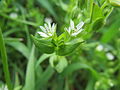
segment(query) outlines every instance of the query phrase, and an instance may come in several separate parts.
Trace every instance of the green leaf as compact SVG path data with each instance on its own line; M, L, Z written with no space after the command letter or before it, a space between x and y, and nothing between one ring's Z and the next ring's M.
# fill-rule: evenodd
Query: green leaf
M15 90L21 90L22 88L22 86L17 86L17 87L13 89Z
M62 73L63 78L64 77L69 75L73 73L73 72L78 70L81 69L85 69L89 70L96 79L100 76L99 75L96 71L86 64L82 63L72 63L74 64L70 64Z
M88 14L89 19L90 18L92 14L93 4L93 0L87 0L87 10L89 13Z
M85 90L94 90L94 86L96 81L94 77L90 75L89 78L87 85Z
M19 73L15 73L15 79L14 88L15 88L20 86L20 82L18 74Z
M29 51L29 50L23 43L16 41L18 42L13 42L15 41L11 42L7 41L6 43L14 48L21 53L28 59L30 54Z
M49 65L46 70L42 73L40 78L38 78L38 80L36 84L36 89L34 90L44 90L41 88L45 88L43 86L47 83L52 76L53 76L54 72L53 68Z
M93 21L93 22L100 18L103 18L104 16L102 11L100 7L94 3L93 6L92 21Z
M28 62L26 75L25 84L25 85L23 90L36 90L35 87L35 55L34 57L35 52L35 48L33 45L31 52Z
M114 6L119 6L120 8L120 0L109 0L110 4Z
M52 55L50 54L44 54L41 56L40 57L36 63L36 68L45 60Z
M52 67L55 68L56 71L60 73L67 67L68 63L65 57L63 56L61 56L53 55L50 59L49 61Z
M62 45L58 47L58 51L56 51L57 54L61 56L69 54L73 52L74 50L75 52L75 49L84 41L81 39L75 39Z
M120 24L120 20L118 18L118 20L106 29L106 28L104 29L108 30L102 34L104 35L101 37L101 41L104 43L106 43L110 42L112 38L114 38L119 31L118 28L119 30Z
M101 17L101 18L96 19L93 23L93 27L92 25L93 30L97 30L101 28L104 24L105 22L104 23L104 18Z
M52 43L50 42L53 40L49 39L40 39L36 37L32 36L32 39L35 45L38 49L40 52L50 54L54 52L54 48Z

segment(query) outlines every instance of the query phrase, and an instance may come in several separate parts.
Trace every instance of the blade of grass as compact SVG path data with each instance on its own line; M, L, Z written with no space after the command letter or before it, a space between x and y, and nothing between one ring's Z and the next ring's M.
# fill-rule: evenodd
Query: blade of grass
M5 44L4 42L2 32L0 27L0 47L2 59L3 68L6 82L7 84L8 89L11 90L12 90L12 85L10 77L9 69L8 68L8 64L6 51Z
M38 82L36 84L36 90L41 90L42 87L43 89L43 87L49 80L52 76L53 76L54 72L53 68L49 65L46 70L45 70L41 76L41 78L39 78Z
M30 35L28 28L28 26L27 25L23 25L24 27L25 32L26 32L27 41L27 45L30 49L31 48L31 44ZM20 8L20 9L22 16L23 20L27 21L26 20L25 13L26 15L25 11L25 8L23 7L19 4L16 5Z
M19 77L17 71L15 74L15 79L14 88L18 87L19 85L20 87L20 82Z
M3 33L3 36L6 37L12 34L17 32L21 32L21 29L17 28L12 29L6 30L7 31Z
M58 18L54 9L50 2L50 0L37 0L38 2L39 3L51 13L56 19L57 21Z
M21 55L23 55L28 59L29 59L29 55L30 55L28 47L27 47L22 43L18 41L17 42L13 41L14 42L6 42L7 44L14 48L21 53L23 54Z
M14 19L5 14L6 13L0 12L0 16L1 16L8 19L15 21L19 23L30 25L36 27L40 26L35 23L29 21L18 19Z
M33 69L35 69L34 65L35 63L34 58L35 60L34 52L35 54L35 47L33 44L32 49L29 60L28 61L27 70L26 75L25 86L23 90L36 90L35 87L35 70Z

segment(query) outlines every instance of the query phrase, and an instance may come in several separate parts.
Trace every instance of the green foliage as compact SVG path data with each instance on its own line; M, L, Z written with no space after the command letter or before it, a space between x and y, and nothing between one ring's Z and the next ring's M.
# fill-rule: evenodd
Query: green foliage
M40 52L50 54L54 52L54 48L51 42L51 39L40 39L33 36L32 37L33 41L35 44L37 48L38 46L39 51L42 51Z
M58 55L62 56L67 55L71 53L75 50L76 50L77 47L82 43L83 43L83 40L81 39L75 39L69 42L64 43L64 44L59 46L57 53Z
M4 41L1 28L0 29L0 50L2 59L3 69L5 78L7 85L8 89L11 90L12 90L12 86L10 77L10 73L8 67L8 63L6 50Z
M7 44L14 48L22 54L28 59L30 54L29 51L28 47L27 47L22 43L17 41L15 42L9 42L12 40L6 42L6 44Z
M8 87L9 90L119 90L120 88L120 18L120 0L0 0L0 26L2 29L2 34L0 31L0 49L1 53L0 60L0 90L4 90ZM10 88L13 87L13 89Z
M39 4L40 2L40 6L41 5L45 8L57 19L57 16L55 11L52 5L49 0L37 0L38 2Z
M114 6L120 6L120 1L118 0L116 0L112 1L114 0L109 0L110 4Z
M60 73L67 67L68 63L65 57L61 56L54 55L52 56L51 56L49 61L52 67L56 69L56 71Z
M101 39L101 40L103 43L107 43L111 41L109 40L112 40L113 36L114 38L115 36L119 31L118 32L120 20L118 19L116 22L106 29L109 29L107 30L109 31L105 32Z
M29 61L27 67L26 76L25 85L23 90L35 90L35 60L33 59L35 59L34 55L35 51L35 47L33 45L32 49L29 59Z

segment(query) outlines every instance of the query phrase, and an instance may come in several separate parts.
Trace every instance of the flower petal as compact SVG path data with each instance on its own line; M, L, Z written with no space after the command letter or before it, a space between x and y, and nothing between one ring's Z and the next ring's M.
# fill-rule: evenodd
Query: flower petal
M46 33L47 32L45 28L42 26L38 26L40 27L42 31Z
M84 23L82 20L76 27L78 31L80 29L83 27Z
M51 30L52 32L53 33L54 33L56 28L56 24L54 23L53 22Z
M48 26L50 32L52 32L51 27L52 29L51 24L50 22L49 22L47 22Z
M41 35L39 36L45 37L49 37L46 33L40 32L36 32L39 34Z
M49 37L50 36L54 35L52 33L48 33Z
M71 31L70 27L68 28L65 27L65 29L70 35L70 29Z
M77 35L85 29L80 29L80 30L71 34L72 36L76 36Z
M74 29L74 23L71 19L70 21L70 28L73 29Z
M47 32L50 32L49 28L47 24L44 24L44 26Z

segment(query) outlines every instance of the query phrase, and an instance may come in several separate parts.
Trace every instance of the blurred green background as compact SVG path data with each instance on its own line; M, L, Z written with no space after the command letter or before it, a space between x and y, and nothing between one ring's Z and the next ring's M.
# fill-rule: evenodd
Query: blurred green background
M8 60L10 75L12 83L14 90L120 90L120 7L119 9L120 4L119 0L118 0L117 5L113 3L111 4L106 0L94 0L94 4L101 8L107 1L108 7L107 5L102 12L106 13L110 12L110 15L109 15L104 23L100 29L99 27L100 23L97 23L96 27L85 37L87 41L83 44L74 52L66 57L69 63L69 64L62 73L57 73L49 64L49 59L50 55L44 54L39 52L37 48L35 48L31 39L30 34L34 35L38 31L40 30L38 26L43 25L46 20L50 20L53 22L57 23L57 32L59 36L64 31L64 27L69 25L70 19L74 19L75 23L78 23L78 19L86 22L88 21L87 16L90 13L85 10L89 8L86 3L93 0L0 0L0 26L2 30L6 48ZM6 85L3 70L3 66L1 60L2 59L0 56L0 90L7 90L1 88ZM93 13L99 16L98 10ZM112 9L111 13L109 9L113 8Z

